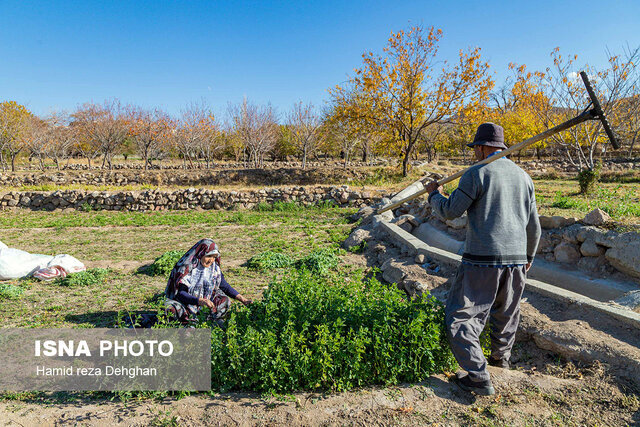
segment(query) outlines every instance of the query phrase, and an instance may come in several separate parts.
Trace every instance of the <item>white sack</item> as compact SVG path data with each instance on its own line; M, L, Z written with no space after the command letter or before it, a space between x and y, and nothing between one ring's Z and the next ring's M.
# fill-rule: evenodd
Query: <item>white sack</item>
M0 280L16 279L26 277L38 270L47 266L49 262L53 260L53 256L33 254L17 249L5 247L0 249Z

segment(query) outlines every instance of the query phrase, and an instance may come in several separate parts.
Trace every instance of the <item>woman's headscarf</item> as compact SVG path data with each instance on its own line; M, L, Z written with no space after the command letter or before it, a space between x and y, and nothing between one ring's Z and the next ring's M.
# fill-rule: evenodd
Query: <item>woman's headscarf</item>
M178 292L179 285L181 280L190 273L191 270L197 267L202 256L217 255L215 262L220 266L220 255L218 245L211 239L206 238L199 241L181 257L174 267L170 274L167 286L165 293L168 298L173 298Z

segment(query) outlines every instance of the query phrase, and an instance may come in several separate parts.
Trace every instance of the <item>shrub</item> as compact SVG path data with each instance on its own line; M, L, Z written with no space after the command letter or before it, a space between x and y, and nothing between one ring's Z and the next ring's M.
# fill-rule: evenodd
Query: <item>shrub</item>
M111 271L110 269L98 268L88 269L88 270L72 274L64 278L57 278L54 283L61 286L66 286L70 287L79 286L85 287L103 284L106 280L106 278Z
M247 261L247 267L258 270L268 270L292 266L293 261L288 255L272 251L267 251L254 256Z
M166 252L159 257L154 260L154 261L148 269L148 274L152 276L168 276L172 270L175 265L185 253L184 251L176 250Z
M586 194L590 193L594 190L599 179L602 167L602 163L598 162L593 168L585 169L579 172L577 177L579 184L581 194Z
M7 299L18 299L24 291L23 289L17 286L10 284L0 283L0 300Z
M266 292L263 300L246 307L233 305L226 329L212 328L212 387L217 390L240 390L279 393L301 390L327 390L342 391L373 384L388 385L404 382L418 382L437 372L454 370L455 362L445 339L443 305L432 298L409 301L394 287L382 284L376 280L336 275L322 278L304 269L281 281L272 283Z
M323 248L325 249L319 249L312 252L307 256L295 262L295 267L299 269L305 269L313 273L320 275L326 275L329 271L337 266L339 261L338 257L333 249Z

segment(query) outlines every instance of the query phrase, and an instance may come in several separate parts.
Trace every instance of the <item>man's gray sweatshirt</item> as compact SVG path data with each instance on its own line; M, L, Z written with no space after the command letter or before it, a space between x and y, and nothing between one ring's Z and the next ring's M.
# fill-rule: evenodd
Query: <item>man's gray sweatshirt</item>
M525 264L532 261L536 252L541 232L536 206L534 186L530 176L508 158L504 157L487 164L474 166L461 177L458 188L447 198L435 191L431 193L428 199L433 211L444 219L452 219L460 216L467 210L468 220L465 248L462 261L476 265L500 265Z

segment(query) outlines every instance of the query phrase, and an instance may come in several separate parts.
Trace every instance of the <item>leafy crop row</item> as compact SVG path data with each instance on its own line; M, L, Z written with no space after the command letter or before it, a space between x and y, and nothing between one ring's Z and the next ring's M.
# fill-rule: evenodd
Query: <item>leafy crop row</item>
M155 259L153 263L149 266L148 270L148 274L152 276L168 276L171 272L175 265L185 253L186 251L176 250L166 252L159 257Z
M293 263L293 259L287 255L279 252L271 251L265 251L250 258L247 262L247 267L252 269L261 270L268 270L287 267L291 266Z
M340 391L373 384L386 385L424 380L432 373L454 369L455 362L448 348L443 327L443 306L433 298L409 301L394 287L382 284L375 279L366 279L359 275L351 277L335 274L323 278L303 268L290 274L288 278L270 285L263 299L246 308L235 304L225 329L213 327L212 332L212 387L217 390L249 390L280 393L301 390L331 390Z
M268 270L293 266L299 269L304 269L316 274L325 275L332 269L338 265L339 259L336 254L336 250L331 248L324 248L312 251L309 255L295 261L287 255L279 252L271 251L263 252L254 256L247 261L247 267L258 270Z
M73 287L77 286L82 287L86 287L100 285L104 283L111 270L103 268L93 268L88 270L72 274L64 278L56 279L54 283L61 286Z

